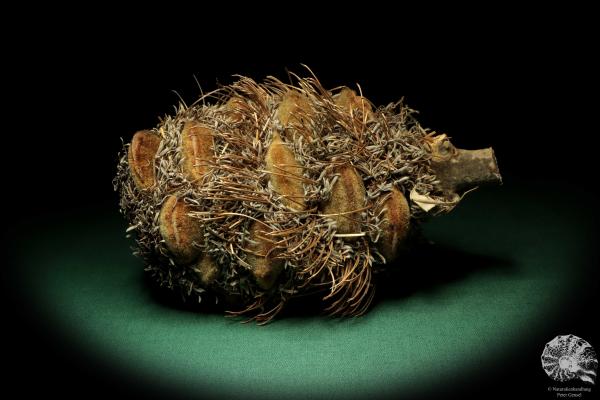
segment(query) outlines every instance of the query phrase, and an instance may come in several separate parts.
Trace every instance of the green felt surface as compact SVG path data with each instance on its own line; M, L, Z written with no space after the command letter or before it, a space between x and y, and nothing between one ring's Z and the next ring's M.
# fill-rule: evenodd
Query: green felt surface
M24 264L22 283L33 296L33 303L44 315L50 326L77 350L102 359L116 370L138 375L167 387L190 393L234 394L251 393L256 397L274 398L302 393L308 396L326 395L330 398L362 397L372 393L415 393L465 377L465 372L485 368L522 338L525 325L531 330L552 319L583 278L578 272L590 244L584 212L568 207L552 194L535 191L525 192L495 188L470 194L452 214L430 221L424 229L428 237L458 252L485 257L488 261L469 268L452 264L468 258L448 261L448 265L397 265L420 273L408 275L418 278L422 282L397 282L409 289L402 295L384 297L362 318L334 320L324 316L289 316L263 327L246 324L214 314L199 314L167 306L152 297L142 278L142 262L131 255L119 215L89 215L41 230L21 247ZM463 271L455 276L447 271L441 274L445 279L434 279L439 271L447 268Z

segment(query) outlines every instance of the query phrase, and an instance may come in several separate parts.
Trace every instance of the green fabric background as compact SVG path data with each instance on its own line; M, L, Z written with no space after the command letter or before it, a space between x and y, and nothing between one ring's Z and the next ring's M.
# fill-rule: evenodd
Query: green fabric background
M27 237L19 249L24 267L21 274L23 289L32 296L32 305L39 313L39 317L75 351L95 357L119 373L140 377L148 383L182 393L251 396L270 398L294 397L298 395L334 398L362 397L374 394L416 394L464 380L470 374L493 367L497 360L515 349L523 338L533 335L563 311L565 302L585 278L583 272L592 243L591 224L583 210L569 207L555 191L515 190L506 187L485 189L468 195L452 214L432 220L425 225L426 236L461 256L436 266L427 261L395 266L411 273L397 276L398 294L385 296L362 318L334 319L318 315L289 316L262 327L214 314L193 313L155 301L142 278L142 262L132 256L124 232L125 224L117 213L73 216Z

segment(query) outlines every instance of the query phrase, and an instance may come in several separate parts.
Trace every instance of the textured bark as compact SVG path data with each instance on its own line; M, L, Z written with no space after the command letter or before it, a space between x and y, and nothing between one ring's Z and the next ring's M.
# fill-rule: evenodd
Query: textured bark
M454 147L447 138L446 135L441 135L433 139L431 144L432 152L432 167L440 184L441 188L450 192L460 192L477 186L489 184L501 184L502 182L495 156L492 148L481 149L477 150L465 150Z

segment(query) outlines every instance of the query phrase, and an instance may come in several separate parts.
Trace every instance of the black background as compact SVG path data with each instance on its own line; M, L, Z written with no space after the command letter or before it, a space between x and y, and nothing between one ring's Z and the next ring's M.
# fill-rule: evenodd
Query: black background
M401 5L391 10L364 3L326 11L319 5L295 4L273 16L258 10L242 10L233 5L218 10L160 9L148 18L139 10L125 16L122 10L36 10L36 19L29 12L18 16L18 28L5 33L5 86L10 94L4 116L4 199L9 228L4 233L4 245L11 246L11 232L18 226L34 226L38 218L70 214L94 207L115 208L117 199L111 185L122 137L127 142L136 130L151 127L180 100L175 91L189 104L200 94L194 76L206 92L233 81L234 73L249 76L259 80L271 74L285 81L287 69L305 76L304 64L308 65L326 87L360 84L364 94L375 104L386 104L403 96L410 106L420 111L419 121L425 126L451 135L455 144L463 148L494 147L506 185L535 182L542 186L564 188L565 201L574 201L574 206L590 207L590 218L597 220L594 200L578 202L568 196L570 187L582 187L591 193L596 169L596 126L590 122L597 111L597 84L593 69L589 11L572 9L493 9L409 10ZM134 378L112 376L107 368L70 351L51 331L41 333L32 316L21 313L18 304L24 294L13 291L5 281L5 315L13 321L4 332L10 371L8 382L18 390L78 396L84 393L101 396L127 393L150 395ZM549 382L538 370L527 372L517 358L498 366L498 371L446 395L450 397L477 393L515 395L518 384L528 384L534 399ZM575 312L555 323L559 332L566 325L599 347L597 331L581 316L596 310ZM524 343L521 356L538 358L540 342ZM590 290L597 289L597 272L590 279ZM10 278L10 261L3 277Z

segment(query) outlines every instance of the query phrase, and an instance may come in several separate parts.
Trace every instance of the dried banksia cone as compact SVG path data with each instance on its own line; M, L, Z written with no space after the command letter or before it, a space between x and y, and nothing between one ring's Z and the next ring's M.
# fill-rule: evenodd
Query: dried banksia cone
M329 92L314 78L299 79L294 87L271 77L261 84L244 77L187 107L181 105L174 116L166 116L155 129L137 132L121 154L114 186L120 195L120 208L136 235L137 254L144 259L148 273L162 286L199 301L208 293L221 299L230 315L247 315L263 324L275 316L291 298L308 294L321 295L324 309L335 315L360 315L366 311L373 297L377 274L386 268L393 268L410 230L426 216L451 211L467 189L482 183L501 182L492 148L473 151L456 149L445 136L423 129L413 117L414 111L400 102L375 109L367 99L347 87Z

